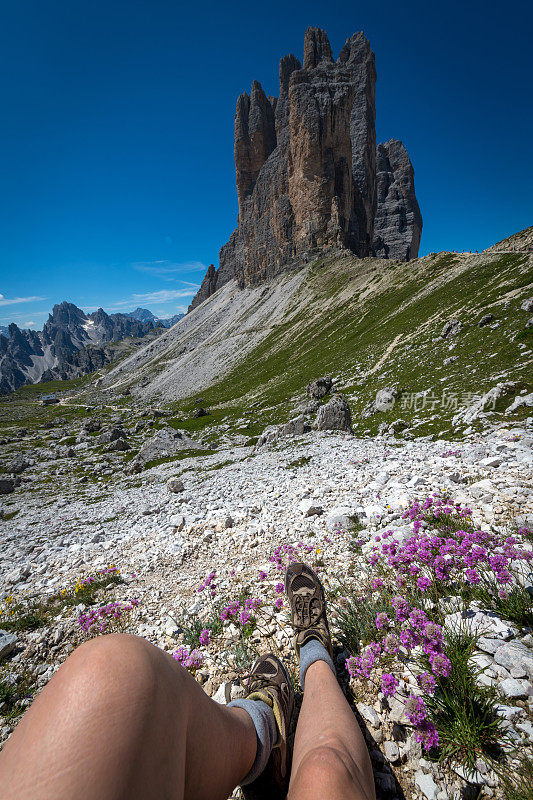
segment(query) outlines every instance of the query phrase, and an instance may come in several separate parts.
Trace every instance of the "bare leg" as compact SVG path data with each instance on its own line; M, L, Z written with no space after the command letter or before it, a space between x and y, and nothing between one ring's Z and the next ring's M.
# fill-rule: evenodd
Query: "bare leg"
M25 715L0 754L0 800L123 800L180 800L186 798L213 800L227 797L252 766L256 751L256 732L250 717L241 709L227 709L211 700L192 677L167 654L138 637L122 635L102 636L82 646L66 661Z
M295 800L375 800L375 793L371 763L361 730L329 666L324 661L317 661L308 668L305 679L304 698L296 730L291 780L288 799Z

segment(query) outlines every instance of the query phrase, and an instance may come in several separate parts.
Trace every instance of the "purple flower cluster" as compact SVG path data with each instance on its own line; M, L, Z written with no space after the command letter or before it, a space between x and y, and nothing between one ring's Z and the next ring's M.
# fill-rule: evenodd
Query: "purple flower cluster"
M204 628L201 632L199 636L199 640L200 644L204 646L208 646L210 641L210 633L211 633L210 629Z
M436 728L434 724L427 720L426 720L420 724L415 731L415 741L421 744L424 749L428 751L438 746L439 742L439 736Z
M204 659L203 654L197 649L189 650L185 645L181 645L171 656L186 669L194 671L198 669L202 666Z
M422 593L431 592L435 601L449 588L448 584L476 584L481 583L496 595L505 596L515 574L533 561L533 553L520 537L531 538L529 529L520 529L516 537L474 529L471 510L436 494L421 501L415 501L402 517L413 521L413 534L402 542L396 540L391 530L376 537L374 547L368 558L370 565L378 567L379 576L372 579L369 591L384 594L391 607L390 611L378 613L375 619L377 640L370 643L359 656L353 656L346 661L346 667L352 677L369 678L374 670L396 662L397 658L404 662L412 661L418 667L416 681L424 696L435 694L438 683L450 675L452 664L445 651L442 627L427 616L426 610L412 605L414 599ZM427 751L439 744L438 732L428 716L427 706L421 697L411 694L406 703L406 716L415 727L415 738ZM381 680L381 689L385 697L392 697L398 689L399 681L392 672L384 671ZM392 597L388 595L391 585L397 585L402 591ZM444 451L443 456L458 455L458 451Z
M246 625L252 618L253 614L261 605L261 600L258 598L246 598L242 604L238 599L233 601L222 609L220 617L223 622L228 621L237 622L242 625Z
M383 651L388 654L393 655L397 655L400 651L400 642L397 636L393 634L388 634L383 638L382 643Z
M407 718L415 726L415 740L422 745L426 752L439 745L439 738L438 733L434 724L427 719L427 707L422 699L414 695L410 695L405 704L405 713Z
M434 691L436 683L435 678L448 676L451 668L451 663L444 651L442 627L428 619L425 611L419 608L412 608L406 598L396 595L391 601L396 617L393 621L384 611L378 614L375 621L376 629L388 628L381 641L371 642L361 656L354 656L347 660L346 667L352 676L368 678L379 660L390 660L391 656L399 655L401 647L409 653L416 647L420 647L431 669L431 673L422 673L420 685L427 691Z
M419 686L426 694L434 694L436 687L436 681L434 676L428 671L424 671L418 675L416 679Z
M405 703L405 714L407 718L414 726L418 726L427 720L427 708L424 702L421 698L410 694Z
M361 656L352 656L346 660L346 668L352 677L357 676L364 677L368 679L378 659L382 652L382 648L380 644L376 642L371 642L367 647Z
M86 614L82 614L78 619L78 623L84 632L88 634L104 633L111 622L121 619L123 615L130 612L139 605L139 600L135 598L128 603L123 603L115 601L97 609L93 609Z
M308 553L312 552L314 548L310 545L306 545L302 542L299 542L297 546L285 543L277 547L269 559L275 566L277 570L284 571L287 565L294 561L300 561L302 558L302 552Z
M394 572L395 583L402 588L411 586L415 592L427 592L446 582L455 581L472 584L483 582L490 587L512 584L512 570L531 563L533 556L531 550L521 546L519 540L512 536L503 537L499 534L472 529L470 509L440 498L429 497L421 503L416 501L402 516L413 521L413 534L401 544L387 533L387 541L376 541L376 545L369 557L369 564L380 566L384 572ZM431 520L439 522L444 531L437 534L431 531ZM380 578L373 578L372 589L378 590Z
M114 566L110 566L101 569L97 571L97 576L103 576L119 574L119 570ZM86 577L78 579L78 585L83 586L87 586L97 581L97 577L90 575Z
M216 596L216 590L217 588L215 583L216 575L216 571L212 571L206 578L203 583L198 586L197 591L199 593L203 592L204 590L209 589L209 594L212 599Z
M394 695L399 685L399 681L392 674L388 673L384 673L382 676L382 691L385 697L390 697Z
M390 622L388 615L384 612L380 612L376 617L375 622L377 628L380 628L387 627Z
M434 653L430 655L430 663L433 674L438 677L446 677L449 675L451 668L451 663L448 657L441 653Z

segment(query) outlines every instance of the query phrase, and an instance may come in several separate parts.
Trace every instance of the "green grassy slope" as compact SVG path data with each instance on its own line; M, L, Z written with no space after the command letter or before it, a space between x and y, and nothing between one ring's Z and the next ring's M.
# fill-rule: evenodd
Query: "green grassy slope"
M449 431L454 410L472 399L467 393L483 393L502 380L521 382L518 389L527 388L532 380L532 330L524 328L529 315L520 308L520 301L531 295L532 267L527 255L512 253L488 256L440 254L406 264L372 259L358 260L350 256L323 260L310 268L308 277L284 322L276 327L263 342L220 382L201 392L202 404L220 411L198 425L207 426L219 421L221 409L238 414L256 404L256 414L266 422L286 418L310 379L328 373L338 377L349 400L359 432L376 432L379 423L399 418L418 425L417 434ZM362 420L361 412L379 389L393 384L403 391L393 411ZM450 340L441 339L439 335L445 322L454 316L465 326L458 336ZM412 393L432 390L432 398L420 412L411 407ZM480 317L492 312L499 327L477 327ZM458 356L457 360L445 367L444 358ZM192 408L191 403L177 404L183 411ZM523 409L513 419L524 415ZM448 399L442 402L443 390Z

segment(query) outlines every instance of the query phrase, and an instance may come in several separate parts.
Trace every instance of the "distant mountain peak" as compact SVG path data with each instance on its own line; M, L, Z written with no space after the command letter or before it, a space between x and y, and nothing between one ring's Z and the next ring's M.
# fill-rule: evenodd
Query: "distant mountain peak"
M149 321L147 320L155 321L157 318L152 312L145 308L138 307L133 311L128 313L125 315L142 322Z
M163 326L167 328L172 326L184 316L184 314L176 314L170 317L166 318L157 317L157 316L147 309L138 306L133 312L129 312L126 316L136 319L142 322L151 321L155 324L159 322L163 324Z

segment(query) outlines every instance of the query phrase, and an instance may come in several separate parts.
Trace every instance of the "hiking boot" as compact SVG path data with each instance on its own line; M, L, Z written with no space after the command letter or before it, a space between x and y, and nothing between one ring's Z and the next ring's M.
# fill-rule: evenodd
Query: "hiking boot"
M318 577L310 567L303 563L292 563L287 568L285 578L285 589L291 609L291 618L295 633L294 644L296 652L299 658L300 648L312 639L317 639L326 649L333 660L331 638L327 621L324 589Z
M294 706L294 691L289 673L284 665L275 655L269 653L259 657L253 666L246 685L246 698L253 700L261 700L273 709L279 736L264 770L253 783L241 787L245 800L276 800L286 797L290 776L290 752L287 739Z

